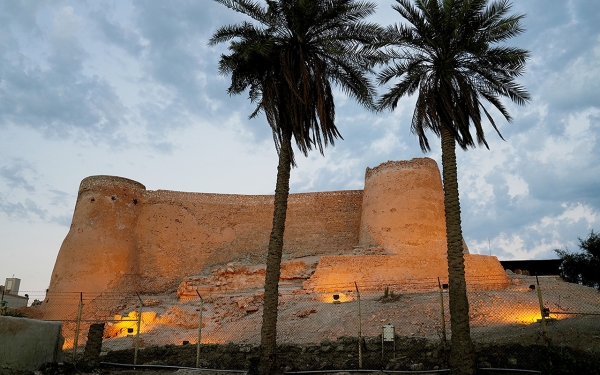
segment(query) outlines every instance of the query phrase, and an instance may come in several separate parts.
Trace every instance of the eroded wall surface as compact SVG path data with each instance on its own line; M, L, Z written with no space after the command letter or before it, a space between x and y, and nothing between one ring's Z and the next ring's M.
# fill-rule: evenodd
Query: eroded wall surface
M388 254L410 257L446 259L446 240L442 182L437 164L433 159L421 158L408 161L389 161L366 171L360 230L360 245L365 246L383 245Z
M363 291L382 291L387 287L394 291L413 292L425 292L438 290L438 277L441 284L448 284L448 269L447 262L431 257L407 257L392 255L370 255L368 256L326 256L322 257L315 272L309 280L304 283L303 288L309 290L319 292L338 292L353 291L356 285ZM511 284L497 257L473 254L465 254L465 274L468 290L502 289Z
M175 289L186 279L186 284L182 290L192 290L217 268L231 262L247 266L264 264L272 222L273 195L236 195L193 193L160 190L148 191L142 184L125 178L108 176L93 176L82 180L70 230L60 249L50 283L50 294L54 294L53 300L46 299L47 318L65 314L56 296L79 296L78 292L99 294L114 291L157 293ZM366 171L364 190L290 194L284 244L284 260L319 258L305 262L317 270L305 284L306 288L318 290L335 283L360 281L364 285L376 285L418 278L447 277L446 242L442 183L437 163L428 157L407 161L387 162ZM498 261L494 257L466 256L467 275L486 272L507 280ZM257 275L245 275L238 284L255 285L249 278Z
M255 196L185 193L166 191L147 192L143 208L139 216L136 229L139 270L144 290L157 291L174 282L179 283L184 276L196 275L211 267L235 261L250 264L264 264L272 222L273 196ZM341 191L290 195L284 242L284 259L349 252L357 244L362 191Z
M82 181L71 227L60 249L50 283L50 292L100 292L110 289L126 289L148 292L157 292L177 286L185 276L199 275L211 267L233 261L255 264L264 263L272 221L273 207L273 196L255 196L189 193L169 191L147 191L143 185L125 178L106 176L92 176ZM362 191L340 191L299 194L290 194L285 235L284 259L349 252L358 242Z

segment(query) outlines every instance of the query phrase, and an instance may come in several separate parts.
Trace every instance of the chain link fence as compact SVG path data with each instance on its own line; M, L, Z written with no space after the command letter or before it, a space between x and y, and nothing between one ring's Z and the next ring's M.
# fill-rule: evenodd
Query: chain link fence
M198 360L201 347L207 348L212 344L235 344L255 349L259 343L262 314L262 291L252 293L210 295L181 299L174 295L141 295L134 293L47 293L40 305L28 310L44 312L46 301L52 301L52 318L63 322L64 350L74 358L83 352L90 324L104 323L102 350L103 354L125 350L137 359L138 352L167 345L196 347ZM300 289L282 289L279 297L277 345L320 345L337 342L342 338L356 342L353 347L359 352L362 344L365 352L391 350L391 358L403 357L396 345L398 340L415 339L436 343L442 351L452 338L447 285L433 278L400 285L341 287L331 285L322 287L335 292L310 292ZM510 285L502 289L469 290L471 335L479 351L480 362L491 367L499 345L521 347L522 355L513 354L515 366L526 366L527 355L532 355L530 345L561 350L578 349L600 359L600 293L595 289L562 282L559 278L512 275ZM482 348L491 348L487 355ZM411 292L415 289L429 291Z

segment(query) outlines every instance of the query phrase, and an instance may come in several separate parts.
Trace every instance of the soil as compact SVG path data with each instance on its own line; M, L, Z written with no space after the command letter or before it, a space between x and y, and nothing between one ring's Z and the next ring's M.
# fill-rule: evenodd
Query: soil
M549 311L545 334L540 321L538 289L535 276L511 275L511 285L503 290L469 291L471 331L480 363L489 364L504 351L537 353L546 348L547 342L562 354L569 350L568 360L583 362L582 354L600 362L600 293L594 289L564 282L556 277L539 277L544 305ZM303 293L295 286L287 284L288 292L280 297L278 332L278 344L323 345L323 340L333 342L341 337L357 337L357 306L355 294L347 293L347 301L338 304L324 303L313 295ZM381 294L361 295L361 312L362 336L381 341L382 325L393 324L396 337L423 340L424 345L439 345L442 336L439 292L393 294L382 290ZM230 295L206 299L203 333L203 342L234 342L256 348L259 339L256 327L260 327L261 311L252 308L260 291L254 294ZM99 366L95 368L77 370L83 374L115 374L124 375L141 373L150 375L183 374L223 375L228 372L212 372L187 369L155 369ZM195 337L197 328L158 326L143 335L146 346L164 345L166 340L178 344L170 347L181 347L181 341ZM103 348L122 349L118 346L126 338L106 339ZM447 293L444 294L446 333L450 341L450 328ZM168 359L169 353L176 359L176 349L162 353L157 363L178 363ZM70 372L66 368L45 370L43 374L65 374ZM144 298L165 301L169 299L164 296L146 296ZM198 303L191 301L189 311L196 312ZM179 307L185 312L185 303L179 302ZM504 357L517 356L507 353Z

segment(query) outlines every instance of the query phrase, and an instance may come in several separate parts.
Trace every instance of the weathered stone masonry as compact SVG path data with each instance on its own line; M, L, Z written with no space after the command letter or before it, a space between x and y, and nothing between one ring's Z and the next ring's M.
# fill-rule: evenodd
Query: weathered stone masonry
M92 176L83 180L80 187L71 227L60 249L50 283L50 293L76 291L98 293L116 289L126 289L154 293L174 288L187 276L206 274L216 266L234 262L257 266L264 263L272 221L273 195L238 195L189 193L159 190L150 192L140 183L122 177ZM284 261L319 256L319 264L312 277L303 284L306 289L321 290L340 289L327 287L336 284L350 284L357 280L368 286L403 282L409 279L447 277L445 226L442 185L439 170L435 161L427 157L408 161L387 162L366 171L364 190L290 194L285 236ZM508 281L496 257L465 254L468 280L472 286L478 284L477 276L486 275L488 279Z

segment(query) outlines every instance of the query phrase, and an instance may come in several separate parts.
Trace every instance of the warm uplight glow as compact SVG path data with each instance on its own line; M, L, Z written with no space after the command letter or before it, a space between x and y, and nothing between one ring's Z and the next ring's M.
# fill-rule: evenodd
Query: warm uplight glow
M137 335L137 330L138 312L132 310L127 316L115 315L114 318L114 323L109 323L105 329L105 337L125 337L129 335ZM142 312L140 326L140 334L151 330L154 325L156 325L157 313L152 311L148 311L146 312Z
M354 301L356 298L353 296L342 293L328 293L326 294L324 293L319 295L318 299L322 302L329 303L340 303ZM338 296L337 300L336 298L335 300L334 296Z
M65 350L73 349L74 341L74 339L72 338L65 338L64 340L62 349Z
M531 309L527 310L519 310L512 312L506 313L501 316L503 322L529 325L530 324L539 322L541 319L541 315L539 309ZM560 315L550 314L550 316L545 318L548 320L558 320L562 318Z

